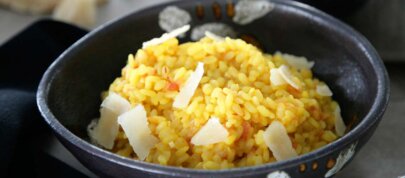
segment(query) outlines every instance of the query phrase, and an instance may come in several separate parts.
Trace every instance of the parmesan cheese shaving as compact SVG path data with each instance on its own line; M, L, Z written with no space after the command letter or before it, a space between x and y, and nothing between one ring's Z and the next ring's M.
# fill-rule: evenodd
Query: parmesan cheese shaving
M341 115L341 110L339 106L340 105L338 105L335 110L334 112L335 120L334 118L335 126L335 130L338 136L343 136L345 132L346 128L345 124L344 123L343 119Z
M80 26L89 28L93 26L95 24L96 20L96 4L95 0L62 0L56 7L53 14L53 18L64 21L64 22L68 22L76 24Z
M180 90L180 91L176 97L173 104L173 107L178 108L183 108L187 107L187 106L195 92L195 91L197 88L204 73L204 63L199 62L194 72L190 74L190 76L183 87Z
M211 117L207 122L191 139L191 143L195 145L207 145L222 142L226 140L229 134L225 127L220 123L218 118L214 117Z
M168 33L164 33L160 38L154 38L149 41L143 43L143 48L160 44L172 38L174 38L186 32L190 29L190 25L185 25L185 26L178 28Z
M301 57L288 54L282 54L282 57L289 65L298 69L311 69L314 65L315 63L312 61L308 61L305 57Z
M283 65L278 68L274 68L270 70L270 81L272 84L273 85L277 86L282 85L287 83L296 89L300 89L300 88L299 84L294 81L294 77L290 72L287 66L285 65Z
M317 85L316 91L319 95L324 96L332 96L333 94L329 87L326 85Z
M124 113L130 110L131 106L131 104L124 98L117 94L113 92L110 92L109 94L102 103L101 106L101 107L110 109L112 111L119 115Z
M290 72L289 68L287 66L283 65L278 68L279 72L285 81L290 85L296 89L300 89L300 88L299 84L294 81L294 77Z
M263 138L266 144L272 152L277 161L280 161L289 159L297 156L297 154L295 150L284 126L278 121L273 121L268 127L263 134Z
M114 141L118 133L119 127L117 121L117 117L121 114L130 110L131 105L127 100L123 98L119 95L114 93L110 93L104 100L101 105L100 114L100 118L97 123L93 121L89 124L88 128L89 135L92 141L99 145L100 145L107 149L112 149L114 145Z
M89 124L88 129L88 133L91 139L94 143L103 147L107 149L112 149L114 145L114 141L118 133L119 128L117 122L117 117L118 115L109 109L107 108L101 108L100 111L100 117L98 121L94 120Z
M281 85L286 84L286 82L282 76L281 75L278 69L276 68L274 68L270 70L270 80L272 84L273 85L277 86Z
M144 107L140 104L131 110L123 114L118 117L118 122L121 126L124 132L128 139L131 146L136 154L140 160L145 160L149 153L152 148L158 143L158 139L154 136L152 134L148 126L147 116Z
M209 31L205 31L205 36L215 41L224 41L224 38Z

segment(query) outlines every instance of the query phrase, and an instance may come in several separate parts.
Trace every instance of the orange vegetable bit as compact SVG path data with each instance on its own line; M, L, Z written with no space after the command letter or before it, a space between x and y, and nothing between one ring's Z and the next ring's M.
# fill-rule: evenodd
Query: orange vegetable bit
M167 86L168 90L173 91L178 91L179 89L179 85L175 82L169 82L168 87Z
M253 129L249 122L244 121L242 124L243 130L241 137L241 139L246 140L248 137L252 129Z

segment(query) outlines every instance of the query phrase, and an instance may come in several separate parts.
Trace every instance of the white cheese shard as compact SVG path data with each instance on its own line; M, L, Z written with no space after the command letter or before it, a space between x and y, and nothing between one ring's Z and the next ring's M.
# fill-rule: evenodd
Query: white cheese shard
M288 54L282 54L282 58L291 66L298 69L310 69L314 66L315 62L311 61L308 61L305 57L301 57Z
M278 68L278 69L281 75L286 82L290 85L296 89L300 89L300 87L298 83L297 83L293 80L294 78L289 69L286 65L283 65Z
M274 85L276 86L285 84L287 83L296 89L298 89L299 91L300 87L299 84L294 81L294 77L289 70L289 68L285 65L283 65L278 68L274 68L270 70L270 82Z
M277 161L280 161L289 159L298 156L295 150L284 126L278 121L273 121L264 132L263 134L263 138L265 142L265 143L269 148L273 154Z
M334 118L335 126L335 130L338 136L343 136L346 130L346 128L345 124L341 115L341 110L338 104L334 112L335 120Z
M224 38L209 31L205 31L205 36L215 41L224 41L225 39Z
M272 84L273 85L277 86L281 85L286 84L286 82L282 76L281 75L278 69L276 68L274 68L270 70L270 80Z
M143 48L160 44L172 38L174 38L180 35L185 33L186 32L190 29L190 25L186 25L179 28L175 29L172 31L168 33L164 33L161 37L157 38L154 38L149 41L143 43Z
M186 108L189 103L197 88L204 73L204 63L200 62L198 62L197 66L194 72L190 74L190 75L184 86L181 88L178 94L174 100L173 107L176 108Z
M94 0L63 0L62 2L58 4L53 14L53 18L67 22L69 22L80 26L89 28L93 26L95 24L96 14L96 1Z
M220 123L218 118L214 117L211 117L207 122L191 139L191 143L195 145L207 145L222 142L226 140L229 134L225 127Z
M119 115L126 112L130 110L131 106L131 104L124 98L117 94L113 92L110 92L108 96L104 99L101 105L101 107L110 109Z
M154 136L152 134L148 126L147 115L143 105L139 104L134 108L118 117L118 122L121 126L124 132L128 139L131 146L136 154L141 161L145 160L149 153L152 148L158 143L158 139Z
M119 95L114 93L110 93L104 100L101 105L100 112L100 117L97 122L93 121L89 124L88 128L88 132L91 139L95 143L102 146L107 149L113 149L115 139L118 133L119 127L117 121L117 117L121 114L130 110L131 105L127 100L123 98Z
M333 94L329 87L325 84L326 85L317 85L316 90L317 93L321 96L332 96Z

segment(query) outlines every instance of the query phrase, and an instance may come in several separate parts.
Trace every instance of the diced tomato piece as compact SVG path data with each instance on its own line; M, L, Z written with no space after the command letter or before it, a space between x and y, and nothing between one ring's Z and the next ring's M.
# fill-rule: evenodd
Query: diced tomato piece
M249 124L251 123L245 122L242 123L243 131L241 137L241 139L246 140L248 138L249 134L252 129L252 126Z
M170 82L168 85L168 90L174 91L178 91L179 89L179 85L178 84L174 82Z

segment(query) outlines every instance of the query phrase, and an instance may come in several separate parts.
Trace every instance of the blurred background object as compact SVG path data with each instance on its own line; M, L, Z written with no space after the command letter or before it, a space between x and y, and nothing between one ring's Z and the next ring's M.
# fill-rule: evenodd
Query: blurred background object
M65 22L72 23L79 26L89 28L93 27L95 23L96 13L96 6L104 4L109 0L0 0L0 5L4 8L9 8L9 9L22 14L45 15L53 13L53 18L60 20Z
M365 3L370 0L296 0L303 3L308 4L319 9L323 10L323 11L336 17L344 17L349 16L354 12L356 11L365 4Z
M1 5L17 12L23 13L36 14L43 14L52 12L52 11L57 5L61 0L0 0L0 5Z
M0 0L0 5L6 8L10 8L10 9L20 13L37 14L46 14L51 13L57 5L63 2L61 1L70 1L68 0ZM98 5L100 5L105 3L109 0L92 0Z
M370 0L351 15L343 18L349 24L368 38L369 40L379 52L384 61L405 61L405 0Z
M14 34L16 30L21 29L30 23L42 17L48 17L53 13L53 18L84 27L88 29L94 28L112 19L144 7L154 4L171 1L173 0L114 0L110 2L107 0L0 0L0 6L4 7L0 11L0 42ZM378 51L384 61L398 61L405 60L405 33L402 32L405 30L405 0L300 0L296 0L298 1L309 4L337 17L349 24L364 35L365 35ZM16 11L17 13L11 12L10 10ZM103 5L97 7L95 5Z
M54 10L53 14L53 18L59 20L69 23L71 23L75 24L79 26L91 28L95 23L96 13L96 1L94 0L62 0L64 1L60 2Z
M349 24L368 38L368 39L378 51L384 61L398 61L405 60L405 32L404 34L405 26L405 0L326 0L297 0L299 1L314 6L334 16L339 18Z

